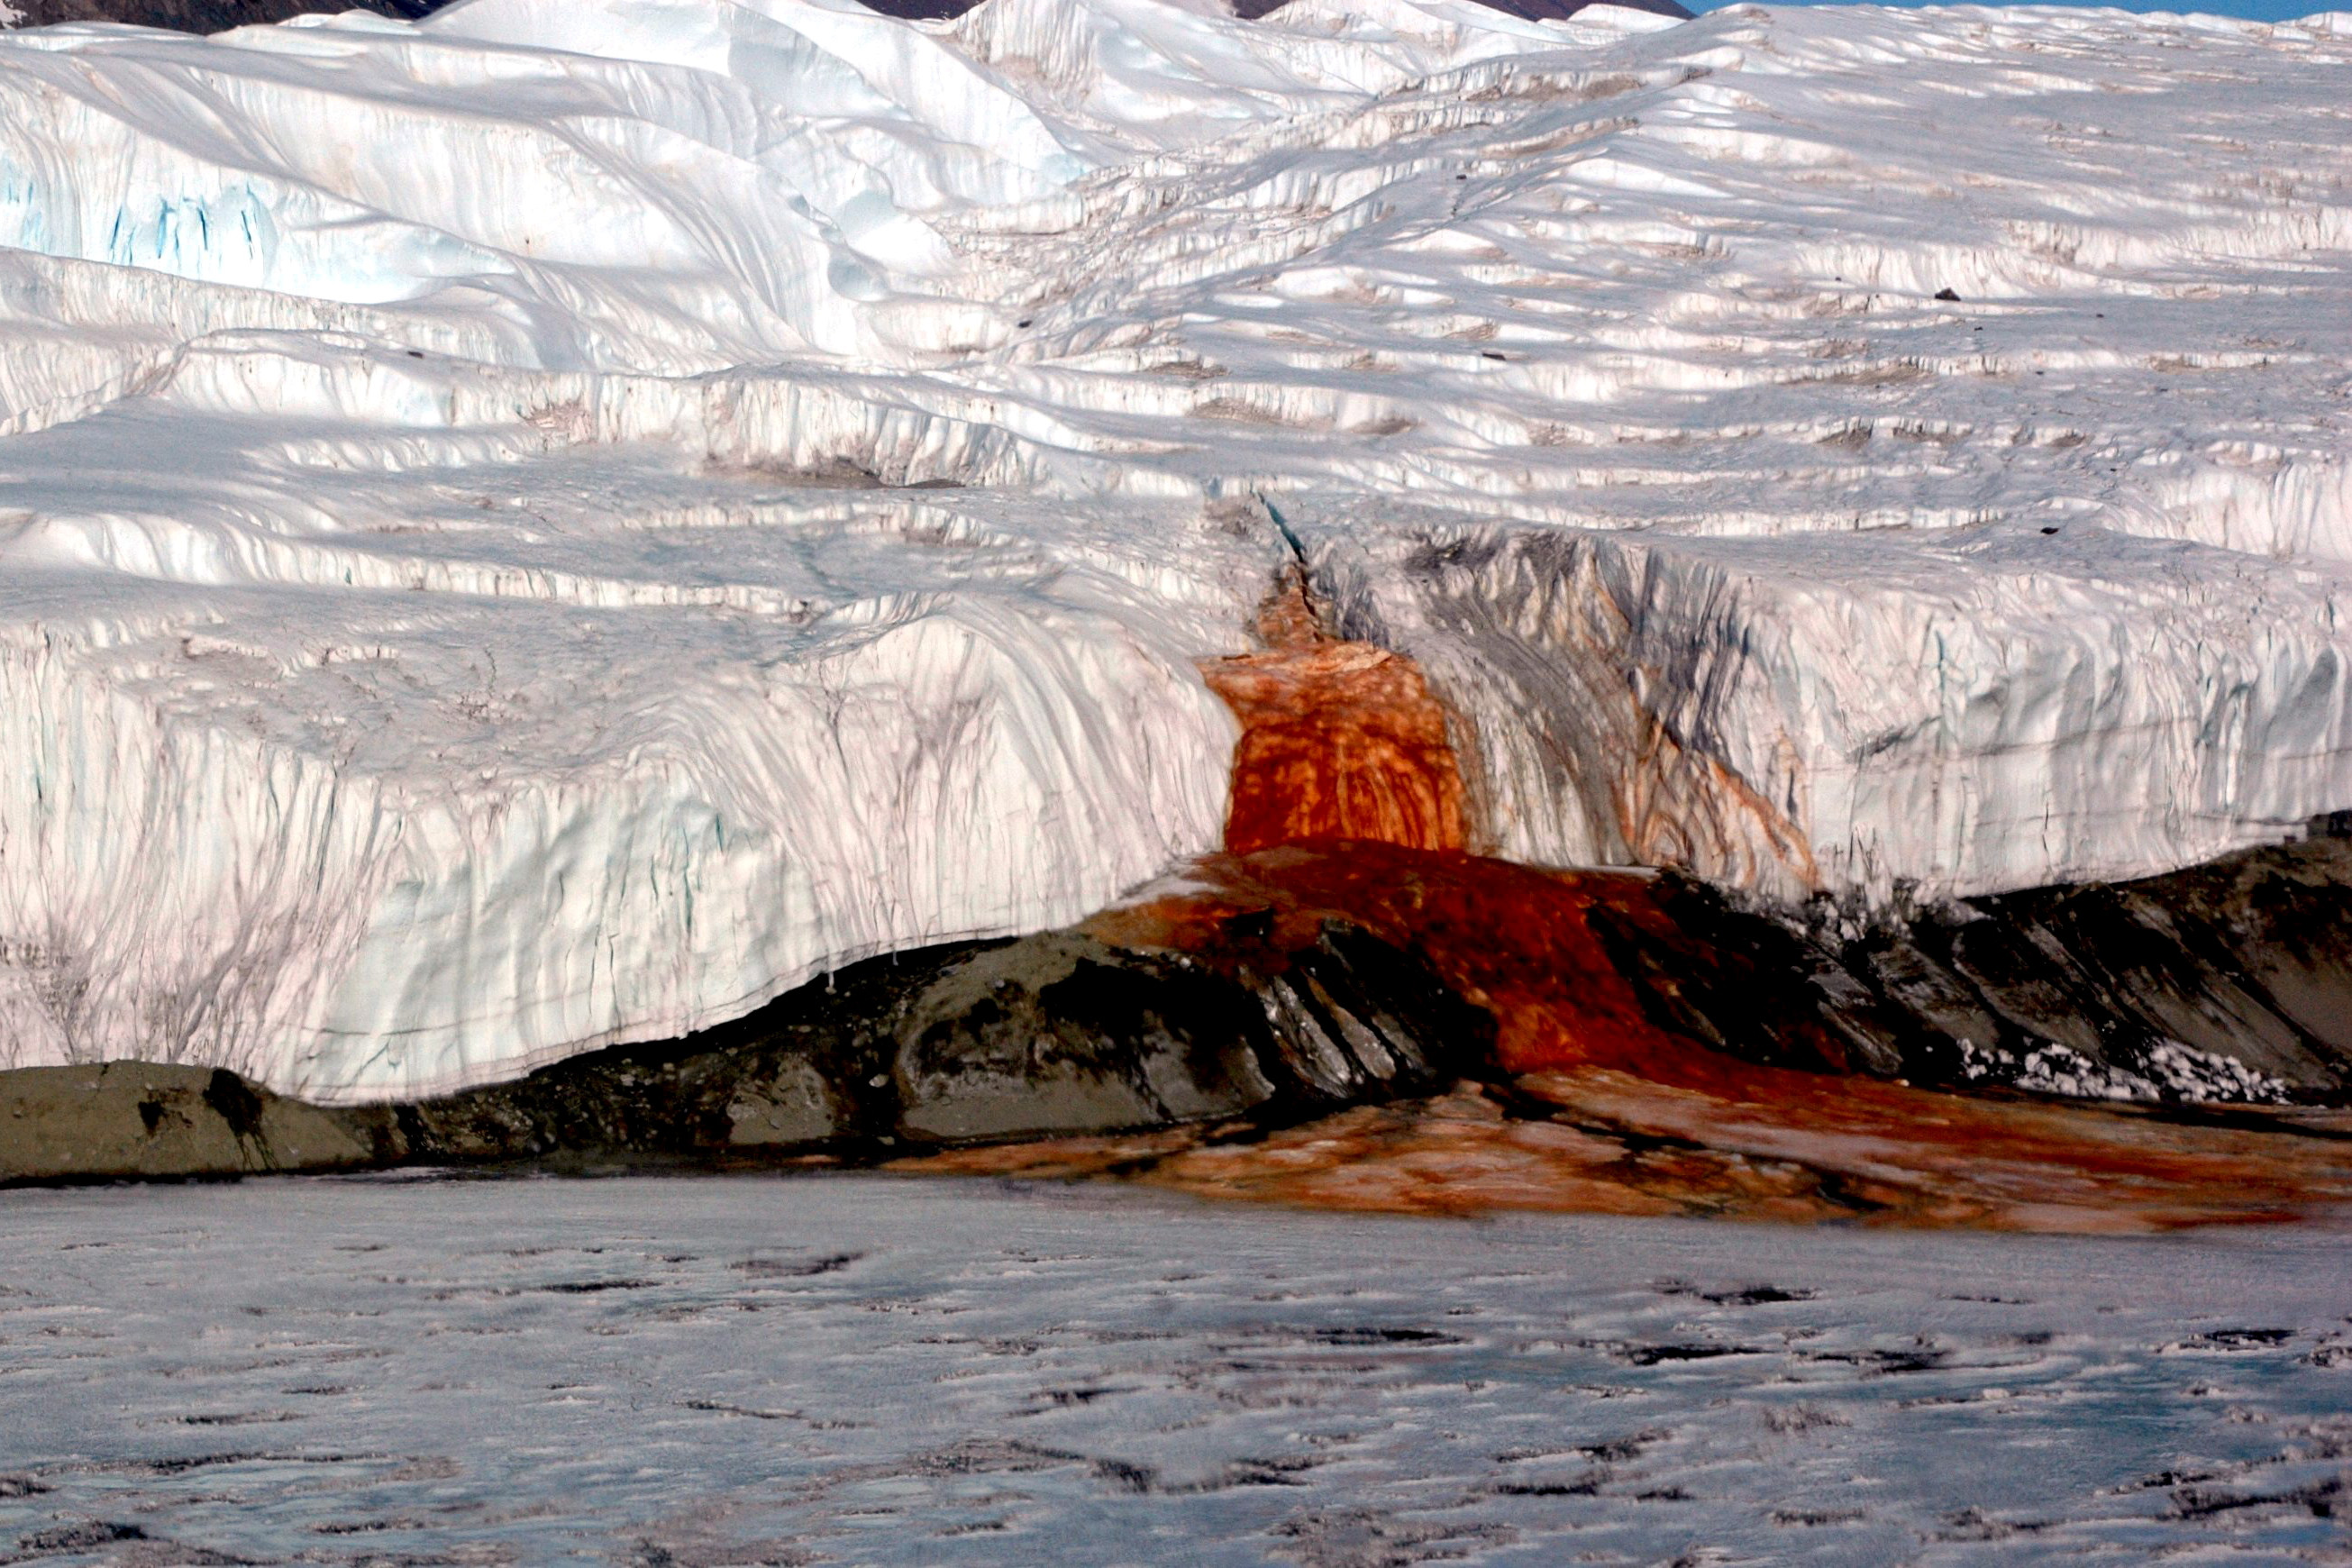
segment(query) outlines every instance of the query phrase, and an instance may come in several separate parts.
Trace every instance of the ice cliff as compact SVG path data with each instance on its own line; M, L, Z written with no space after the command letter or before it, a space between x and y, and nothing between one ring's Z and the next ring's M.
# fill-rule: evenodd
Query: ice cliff
M1541 863L1669 862L1768 893L1988 890L2187 864L2352 802L2352 19L2276 25L2055 10L1731 9L1687 24L1606 6L1540 23L1450 0L1300 0L1253 23L1193 0L992 0L953 23L905 23L828 0L467 0L414 26L356 13L200 38L92 24L0 34L0 1066L131 1057L222 1065L316 1099L409 1096L718 1021L863 954L1065 922L1219 840L1235 727L1199 666L1244 649L1268 585L1300 557L1345 633L1412 654L1455 719L1478 846Z

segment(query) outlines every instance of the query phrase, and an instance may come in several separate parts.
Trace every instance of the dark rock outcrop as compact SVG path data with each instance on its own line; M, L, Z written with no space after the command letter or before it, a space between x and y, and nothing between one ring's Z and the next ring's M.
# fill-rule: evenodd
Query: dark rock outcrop
M1897 919L1860 920L1827 902L1798 912L1757 907L1691 880L1669 878L1660 899L1688 947L1675 952L1627 936L1616 955L1661 1025L1749 1060L1905 1078L1918 1085L1958 1089L2003 1087L2089 1098L2352 1102L2352 838L2322 832L2302 842L2246 851L2197 868L2140 880L2047 888L1933 906Z
M1212 900L1172 924L1106 920L1008 942L957 944L869 960L799 988L740 1021L678 1041L606 1048L507 1082L417 1104L331 1109L285 1100L223 1070L126 1063L0 1072L0 1182L196 1175L409 1164L605 1169L667 1163L757 1164L815 1155L859 1160L1041 1137L1231 1122L1258 1132L1356 1106L1439 1092L1464 1079L1499 1083L1494 997L1453 990L1406 939L1326 914L1301 924ZM1826 902L1800 911L1752 904L1686 878L1617 879L1639 893L1633 902L1594 900L1583 919L1658 1037L1766 1067L1906 1079L1917 1087L2149 1100L2352 1103L2352 838L2322 836L2140 881L2036 889L1867 921ZM1554 976L1527 976L1576 1031L1578 998ZM1278 852L1300 863L1351 864L1344 848ZM1182 943L1116 932L1192 930Z
M386 1163L393 1151L372 1136L363 1119L277 1096L224 1069L120 1061L89 1066L24 1068L0 1074L0 1181L231 1176L276 1171L349 1168Z
M404 20L417 20L446 5L448 0L13 0L13 8L24 15L19 26L37 26L73 22L111 22L204 34L246 26L278 23L311 11L362 10ZM970 10L977 0L864 0L869 9L905 19L950 19ZM1494 9L1529 19L1562 19L1601 0L1480 0ZM1691 15L1672 0L1604 0L1608 3L1677 18ZM1254 20L1277 10L1283 0L1238 0L1234 14Z
M808 1149L891 1150L1231 1118L1294 1121L1353 1103L1424 1092L1484 1070L1491 1023L1434 982L1415 962L1361 931L1332 924L1314 947L1274 965L1245 951L1196 958L1117 948L1074 931L869 960L793 993L740 1022L669 1045L616 1047L558 1064L521 1079L391 1112L402 1158L435 1162L664 1157L755 1160Z
M110 22L199 34L209 34L240 26L278 23L312 11L357 9L403 20L417 20L436 8L446 0L10 0L14 9L22 14L20 28L80 22Z
M331 1108L286 1100L226 1072L126 1063L0 1073L0 1182L252 1173L413 1163L593 1168L673 1162L727 1165L825 1152L864 1157L969 1142L1232 1119L1279 1125L1359 1103L1432 1092L1465 1077L1490 1076L1491 1019L1453 995L1412 958L1355 928L1333 921L1303 951L1276 954L1244 927L1217 953L1184 955L1115 947L1075 930L875 958L800 988L739 1022L676 1042L611 1048L563 1061L518 1080L412 1105Z

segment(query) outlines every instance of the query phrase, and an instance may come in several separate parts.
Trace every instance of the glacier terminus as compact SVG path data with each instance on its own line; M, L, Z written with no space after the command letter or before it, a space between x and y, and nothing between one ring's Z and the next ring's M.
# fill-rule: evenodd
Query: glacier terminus
M1530 22L1455 0L1298 0L1252 22L1188 0L989 0L953 21L901 21L835 0L464 0L415 24L353 13L198 37L98 23L0 33L0 1068L138 1058L222 1068L320 1102L399 1100L494 1081L600 1046L684 1035L877 953L1066 925L1219 846L1239 729L1202 668L1253 648L1260 605L1295 574L1348 637L1411 657L1450 716L1473 848L1538 866L1670 866L1758 899L1885 904L2175 870L2352 805L2352 16L2273 25L2107 11L1732 7L1687 23L1609 6Z

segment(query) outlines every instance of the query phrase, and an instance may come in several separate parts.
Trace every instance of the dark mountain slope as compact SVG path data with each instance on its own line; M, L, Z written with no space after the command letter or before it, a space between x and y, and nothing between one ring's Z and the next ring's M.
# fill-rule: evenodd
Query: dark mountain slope
M113 22L195 33L211 33L242 26L277 23L307 12L361 9L400 19L417 19L438 8L446 0L12 0L14 8L23 15L22 27L76 22ZM971 9L973 0L866 0L870 8L895 16L920 19L950 18ZM1530 19L1558 19L1572 15L1594 0L1481 0L1495 9ZM1675 17L1687 17L1691 14L1670 0L1606 0L1610 3ZM1236 0L1234 14L1252 20L1278 10L1281 0Z
M113 22L205 35L242 26L276 23L313 10L362 9L402 19L415 20L437 8L436 0L365 0L358 5L300 0L12 0L15 8L25 16L19 26L37 26L76 22Z

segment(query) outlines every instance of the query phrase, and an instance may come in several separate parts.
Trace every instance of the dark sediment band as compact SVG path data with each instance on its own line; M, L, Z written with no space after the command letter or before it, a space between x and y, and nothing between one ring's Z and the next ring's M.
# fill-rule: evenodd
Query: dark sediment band
M422 1165L587 1171L944 1155L947 1167L1064 1174L1120 1170L1203 1191L1387 1207L1539 1206L2094 1227L2274 1215L2352 1194L2352 1119L2339 1112L2200 1105L2236 1086L2321 1107L2345 1105L2352 945L2352 839L2318 837L2144 881L2007 895L1839 936L1822 912L1758 910L1675 875L1543 872L1462 854L1347 841L1216 858L1196 868L1197 888L1050 933L876 958L801 988L738 1023L680 1041L599 1050L508 1083L410 1106L317 1107L278 1097L223 1071L131 1063L0 1073L0 1180L21 1182ZM1998 1087L2050 1083L2052 1047L2074 1039L2075 1079L2149 1103L2085 1108ZM2163 1045L2192 1035L2210 1050L2198 1074L2162 1069Z
M677 1042L611 1048L567 1060L518 1080L415 1104L324 1108L279 1098L227 1072L129 1062L0 1072L0 1181L212 1174L418 1164L603 1166L679 1161L732 1165L814 1153L856 1158L965 1142L1238 1118L1283 1124L1367 1100L1432 1092L1465 1077L1490 1076L1491 1022L1406 954L1340 920L1326 923L1307 943L1276 952L1244 918L1229 945L1196 954L1112 945L1076 930L877 957L798 989L742 1021Z

